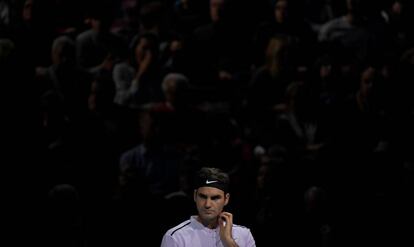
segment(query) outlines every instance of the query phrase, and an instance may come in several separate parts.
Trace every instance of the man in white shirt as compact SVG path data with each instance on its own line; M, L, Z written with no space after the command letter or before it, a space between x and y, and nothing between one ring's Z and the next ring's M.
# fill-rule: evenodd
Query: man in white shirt
M216 168L210 168L204 167L199 171L197 175L194 193L194 200L196 204L198 212L198 216L192 216L187 220L176 226L168 230L165 234L162 240L161 247L209 247L213 246L226 247L254 247L255 243L254 239L249 229L239 225L233 224L233 217L231 213L223 211L224 206L228 204L230 196L229 192L229 175Z

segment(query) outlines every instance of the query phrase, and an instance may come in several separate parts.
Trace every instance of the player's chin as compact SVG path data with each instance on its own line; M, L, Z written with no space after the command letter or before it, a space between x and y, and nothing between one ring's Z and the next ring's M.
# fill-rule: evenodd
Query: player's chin
M203 212L203 216L205 219L209 219L209 220L217 218L217 214L215 212L207 211L208 212Z

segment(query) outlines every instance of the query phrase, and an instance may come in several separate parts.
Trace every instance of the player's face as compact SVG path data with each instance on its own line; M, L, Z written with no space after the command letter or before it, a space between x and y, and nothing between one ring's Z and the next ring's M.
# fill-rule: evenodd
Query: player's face
M225 194L222 190L216 188L210 187L201 187L194 191L194 200L196 204L200 219L204 222L214 222L217 220L218 216L222 211L224 206L228 204L229 198L229 193Z

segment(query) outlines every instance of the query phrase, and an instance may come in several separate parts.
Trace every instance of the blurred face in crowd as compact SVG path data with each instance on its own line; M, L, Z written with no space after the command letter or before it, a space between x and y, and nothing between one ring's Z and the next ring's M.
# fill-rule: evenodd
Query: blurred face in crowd
M404 6L402 2L398 0L394 0L394 1L391 6L390 11L390 16L393 20L394 22L397 21L402 21L403 16L404 12Z
M274 12L276 21L277 23L281 23L285 22L288 15L288 4L286 0L280 0L276 3Z
M149 41L145 38L141 38L135 48L135 55L138 63L142 61L146 55L146 54L150 52L150 46Z
M372 90L371 90L373 86L374 80L376 73L376 69L372 67L368 67L362 72L361 79L360 89L362 94L368 96L369 94Z
M256 178L257 188L262 190L266 188L265 187L269 185L272 178L270 166L265 164L262 164L260 167Z
M323 64L320 68L320 77L323 79L329 78L331 76L332 72L332 65L330 64Z
M88 109L93 112L97 110L97 97L98 85L97 81L93 81L91 85L91 90L88 99Z
M141 114L139 121L140 133L144 141L147 143L151 142L154 137L156 129L155 131L155 129L154 120L150 113L149 113L146 112Z
M174 101L177 89L177 81L172 79L170 79L163 82L163 90L165 97L167 101L172 102Z
M224 0L210 0L210 16L212 21L215 22L219 21L221 13L220 13L222 9L224 4Z
M26 0L23 6L22 15L23 20L26 21L30 21L32 18L33 2L33 0Z

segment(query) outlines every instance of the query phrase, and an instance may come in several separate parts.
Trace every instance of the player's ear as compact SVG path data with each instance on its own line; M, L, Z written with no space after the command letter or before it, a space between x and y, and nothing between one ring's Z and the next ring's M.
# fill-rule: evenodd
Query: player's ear
M196 188L194 191L193 198L194 202L196 202L197 192Z
M227 193L225 195L225 201L224 205L227 205L229 201L230 197L230 195L231 194Z

